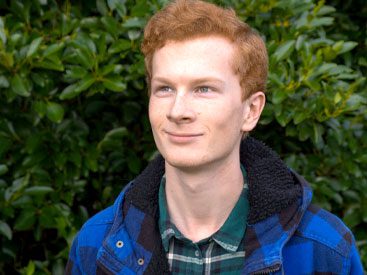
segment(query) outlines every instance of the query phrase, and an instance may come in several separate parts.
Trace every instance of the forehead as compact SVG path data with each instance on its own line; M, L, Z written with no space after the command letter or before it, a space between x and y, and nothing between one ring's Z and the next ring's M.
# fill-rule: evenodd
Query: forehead
M223 74L226 72L231 71L234 53L234 44L227 39L219 36L207 36L181 41L170 41L165 44L165 46L159 49L154 53L152 61L152 76L156 75L171 73L184 75L190 73L195 74L216 73Z

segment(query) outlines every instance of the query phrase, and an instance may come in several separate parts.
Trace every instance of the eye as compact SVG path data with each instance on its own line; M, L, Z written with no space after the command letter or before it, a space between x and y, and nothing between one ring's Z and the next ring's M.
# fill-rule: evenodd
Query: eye
M160 92L169 93L167 92L172 92L173 90L171 87L167 86L162 86L158 88L158 91Z
M212 89L207 86L200 86L202 87L198 87L196 91L199 93L207 93L211 91L211 90Z
M174 89L172 87L163 85L162 86L158 86L155 88L153 88L153 93L157 95L158 96L166 96L174 92Z

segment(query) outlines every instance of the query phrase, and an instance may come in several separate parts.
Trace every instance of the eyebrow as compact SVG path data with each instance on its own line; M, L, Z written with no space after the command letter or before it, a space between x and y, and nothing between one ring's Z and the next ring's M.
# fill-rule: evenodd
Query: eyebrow
M195 79L190 83L193 85L197 85L209 82L215 82L220 84L224 84L225 82L222 80L218 78L214 77L205 77L201 78L197 78ZM164 83L170 84L171 82L170 78L162 77L157 76L159 77L154 77L153 76L152 81L156 81Z

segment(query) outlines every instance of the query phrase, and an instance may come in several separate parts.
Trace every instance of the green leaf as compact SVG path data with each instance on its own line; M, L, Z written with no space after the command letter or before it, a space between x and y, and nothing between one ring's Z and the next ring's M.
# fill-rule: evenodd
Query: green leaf
M279 104L284 101L287 97L287 92L285 90L281 89L279 89L275 90L272 94L272 102L275 104Z
M335 201L337 204L342 205L343 205L343 197L338 193L334 192L332 195L332 197Z
M293 52L295 45L295 40L292 40L288 41L279 46L272 56L277 62L282 60L288 57Z
M295 125L299 124L300 123L306 119L307 117L308 119L308 114L304 111L300 111L296 113L293 119Z
M86 33L82 32L83 33L79 33L77 37L73 42L71 45L75 46L83 51L84 51L90 56L95 55L96 53L96 46L93 40Z
M43 40L43 37L39 37L35 39L31 42L31 44L30 45L26 56L27 58L31 57L38 51L39 47Z
M12 53L8 53L6 52L0 51L0 64L4 66L6 68L10 70L14 65L14 58Z
M98 0L96 1L96 5L98 12L102 15L107 15L108 13L108 9L106 3L106 1L104 0Z
M7 173L8 172L8 168L7 165L1 164L0 167L0 176L1 176Z
M128 32L128 36L130 40L135 40L139 38L141 34L141 31L135 30L129 30Z
M48 70L63 71L64 69L64 67L60 59L57 58L59 57L56 57L51 60L52 59L47 59L40 61L34 63L33 66L37 68L50 69ZM50 57L49 55L48 57Z
M55 191L54 190L54 189L48 186L34 186L32 187L27 188L24 190L24 194L31 195L43 195L47 193Z
M69 80L75 80L82 79L88 72L86 69L80 66L69 66L67 70L65 72L65 78Z
M336 68L338 66L334 63L325 63L323 64L319 67L318 67L316 71L317 73L317 75L329 73L332 69Z
M25 274L28 275L34 275L35 271L35 265L34 261L29 261L29 262L25 270Z
M334 102L335 104L339 103L342 98L342 97L339 92L337 92L334 97Z
M343 220L348 226L352 228L353 227L360 223L361 219L360 214L359 216L359 211L355 211L358 209L359 209L360 205L350 205L345 212L343 219Z
M38 152L38 151L42 150L42 145L43 141L42 134L40 133L32 135L31 135L26 139L25 144L25 148L24 146L25 151L29 154L37 154Z
M144 19L136 17L132 17L125 21L122 25L126 28L138 28L142 29L145 26L146 22Z
M125 1L117 0L107 0L108 5L111 10L116 10L120 16L120 17L124 17L124 16L126 13Z
M46 114L47 110L47 107L45 102L41 101L36 101L33 103L33 107L36 112L37 112L40 117L42 117Z
M346 105L346 109L347 111L351 111L359 109L362 104L367 101L362 97L363 96L356 94L354 94L347 100Z
M119 29L119 25L117 21L113 17L109 16L105 16L101 18L101 21L106 30L113 36L115 36L120 32Z
M123 69L123 66L120 64L109 64L111 65L107 65L103 67L101 71L101 75L105 76L106 75L111 73L112 72L114 74L120 74Z
M2 221L0 221L0 233L6 237L7 239L11 240L12 238L12 231L8 224L6 222Z
M129 50L131 47L131 41L123 39L120 39L118 40L112 44L108 50L109 55L110 54L119 53L119 52Z
M132 8L130 11L131 16L135 16L140 18L144 18L146 15L151 13L149 5L147 5L145 1L136 1L136 3Z
M5 32L4 23L2 17L0 17L0 38L3 44L5 45L7 41L6 33Z
M95 78L91 75L88 75L86 76L78 82L76 84L75 92L79 93L86 90L95 82Z
M116 92L122 92L126 90L126 83L124 83L122 78L118 77L113 77L115 78L107 78L103 80L103 86L107 89Z
M11 79L11 87L14 92L15 93L21 96L25 97L29 97L30 95L30 90L28 89L26 84L24 80L17 74Z
M359 44L356 42L348 41L350 42L347 42L343 43L342 49L339 51L339 55L340 54L351 51L353 49Z
M81 28L86 29L94 30L99 28L101 23L99 19L100 18L94 17L88 17L81 19L80 23L79 23Z
M114 139L120 139L128 134L127 128L125 127L121 127L108 131L110 132L107 132L104 139L106 138L109 139L113 138Z
M56 224L55 220L59 215L57 208L51 205L52 206L45 206L45 207L41 209L41 214L39 220L40 225L45 228L57 228L57 224Z
M307 37L304 35L299 35L301 36L297 36L299 37L297 38L295 46L296 50L300 50L303 46Z
M300 141L304 141L308 139L310 137L312 129L308 124L305 123L297 125L298 132L298 136Z
M17 1L15 0L10 2L11 4L11 8L12 12L25 21L25 23L29 24L30 8L29 2L23 3L21 3L25 1Z
M76 58L83 67L90 69L93 67L95 60L91 54L89 54L87 50L83 49L77 49L75 50L76 56Z
M71 19L70 15L62 14L61 17L61 26L60 24L61 30L61 35L64 36L65 36L72 31L73 27L73 24L75 21Z
M365 154L363 154L356 159L356 161L364 164L367 164L367 153Z
M320 18L313 18L315 19L311 20L310 25L314 28L322 26L328 26L333 24L334 18L332 17L322 17Z
M14 226L14 230L20 231L24 231L32 229L36 221L36 209L33 207L29 207L27 208L22 210L22 211L18 217L16 219Z
M87 90L96 80L92 75L88 75L86 76L78 82L68 86L63 90L59 97L61 100L70 99L75 97L81 93L83 91Z
M70 99L75 97L80 94L79 93L76 89L77 84L73 84L68 86L67 86L62 92L59 97L60 100L63 100Z
M317 15L323 15L335 12L337 10L334 7L330 6L322 6L318 12L317 11Z
M104 137L99 143L97 147L99 149L110 148L112 149L116 147L121 146L121 142L122 138L128 135L128 132L126 128L124 127L119 127L121 128L116 128L106 133Z
M0 75L0 88L8 88L9 86L9 82L7 78L3 75Z
M61 122L63 118L64 114L64 110L62 106L60 104L52 102L48 102L47 105L46 114L49 119L54 122L57 123Z
M43 57L47 57L54 54L55 53L56 53L62 49L64 48L65 44L64 42L60 42L60 43L53 44L47 47L46 49L43 53Z
M107 47L106 40L106 34L104 33L102 34L101 34L97 42L98 54L100 56L104 56L106 52Z
M319 148L321 148L323 145L324 144L322 136L324 131L323 126L315 123L313 126L313 134L312 139L315 145Z
M276 115L276 119L281 126L284 127L288 124L291 119L291 116L285 112L280 113L282 114Z

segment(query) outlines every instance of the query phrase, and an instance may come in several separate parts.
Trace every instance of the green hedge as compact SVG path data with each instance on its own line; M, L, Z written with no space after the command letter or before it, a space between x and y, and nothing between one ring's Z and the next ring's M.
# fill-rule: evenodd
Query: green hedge
M112 202L123 186L139 173L156 152L147 117L147 101L143 59L139 51L143 28L148 18L166 2L161 0L140 1L121 0L71 1L39 0L0 1L0 274L12 274L16 272L27 274L62 274L73 237L86 219ZM270 55L268 102L259 126L253 134L275 148L291 167L306 177L314 187L315 201L342 217L355 234L365 267L367 267L367 126L367 90L364 77L367 65L366 32L362 16L352 20L351 12L365 10L362 0L357 7L336 0L326 5L323 1L307 0L225 0L216 3L234 8L240 16L264 35Z

